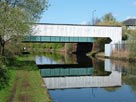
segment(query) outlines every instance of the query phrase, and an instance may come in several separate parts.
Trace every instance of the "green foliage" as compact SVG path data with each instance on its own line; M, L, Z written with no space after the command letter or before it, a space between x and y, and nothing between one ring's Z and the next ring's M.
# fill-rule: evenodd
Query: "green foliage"
M93 63L94 67L93 65L94 69L93 74L95 76L106 76L112 73L110 72L106 72L104 69L104 62L100 60L94 59L93 58Z
M49 51L55 51L59 49L64 47L64 44L62 43L22 43L22 49L21 47L22 51L24 46L25 47L27 48L25 49L31 53L32 52L49 52L47 51L51 52Z
M136 64L136 63L132 62L128 62L130 63L127 63L127 67L125 67L125 73L123 77L123 82L131 87L133 93L134 91L136 94L136 80L135 82L136 78L136 66L135 68Z
M28 34L30 31L31 25L28 23L32 22L36 22L40 17L40 14L43 12L44 8L47 8L47 1L45 0L1 0L0 3L0 35L0 47L1 45L0 53L1 55L5 55L5 44L6 46L9 41L11 42L14 41L19 41L15 39L17 39L21 38L24 34Z
M0 90L4 88L8 85L9 85L9 78L10 80L9 72L6 66L0 61Z
M100 51L104 51L105 45L106 44L110 43L111 41L111 39L107 38L96 38L96 43L95 41L96 49Z
M129 56L127 57L132 58L136 58L136 41L129 43L128 41L128 46Z
M131 36L131 40L136 40L136 29L134 30L128 30L127 33Z
M70 52L71 53L73 48L72 47L72 43L65 43L65 50L69 53Z
M116 22L116 20L114 16L113 17L112 13L108 13L104 15L101 19L102 20L98 20L100 21L95 25L120 25L120 23L118 22Z
M27 99L31 99L26 101L34 102L38 102L40 99L40 102L51 102L51 99L50 101L49 96L46 88L45 87L41 87L41 85L44 85L43 80L42 82L41 77L36 65L34 61L34 56L16 56L14 60L18 63L11 64L13 65L11 66L10 67L10 71L9 69L10 75L9 85L4 88L2 87L3 83L1 83L1 69L0 71L0 102L5 102L9 101L18 102L22 101L20 97L21 96L27 97ZM16 68L18 70L13 70L12 67ZM6 79L4 78L3 78L5 83L6 83ZM8 100L10 99L11 96L12 98L12 100ZM7 59L10 60L11 62L11 59ZM6 72L5 70L4 72ZM0 67L1 68L1 65ZM2 72L3 74L3 71Z
M46 43L45 47L46 45L46 48L57 49L64 47L63 46L63 44L59 43Z
M113 13L108 13L104 15L100 21L101 22L99 22L95 25L103 25L116 26L121 26L122 28L122 40L127 40L128 38L129 37L125 34L127 34L127 30L126 27L124 27L122 23L116 21L115 17L111 14ZM110 42L111 40L107 38L97 38L96 41L96 47L100 49L99 50L105 51L104 50L104 46L105 44Z
M3 87L0 91L0 102L7 102L8 98L13 87L14 82L15 80L16 74L16 70L10 70L8 71L10 75L10 79L7 87L6 85L4 89Z
M127 40L128 38L129 37L125 34L122 35L122 40Z
M116 21L115 17L111 14L113 13L109 13L105 14L102 18L102 21L105 22L113 21L114 23Z
M46 54L42 54L54 60L55 61L59 61L60 60L64 61L64 59L63 55L62 55L58 53L44 53Z

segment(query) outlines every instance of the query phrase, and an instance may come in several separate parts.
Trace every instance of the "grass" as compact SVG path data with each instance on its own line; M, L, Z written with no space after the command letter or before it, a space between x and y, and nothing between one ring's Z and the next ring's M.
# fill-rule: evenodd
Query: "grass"
M11 91L14 84L14 83L16 76L17 71L15 70L9 70L10 75L10 79L9 84L7 87L2 90L0 90L0 102L6 102L8 98L9 94L10 96L10 91Z
M11 69L10 72L10 81L9 86L4 89L0 90L0 102L51 102L51 100L49 96L48 91L44 85L45 84L42 79L41 77L38 69L34 62L34 57L30 56L17 56L16 58L17 62L14 66L16 70Z
M51 102L51 101L47 92L47 89L46 88L42 86L44 84L42 80L41 81L41 77L38 70L36 71L30 71L24 70L20 70L20 76L19 76L20 78L17 83L18 83L16 90L15 99L14 97L13 102L22 102L20 101L27 102Z
M44 88L46 87L43 87L44 84L42 80L38 80L42 78L41 77L39 73L40 72L34 71L30 71L29 74L30 72L30 77L29 75L30 81L30 87L31 85L30 90L31 90L30 93L32 98L32 102L49 102L50 101L47 91L48 90ZM46 93L46 98L45 96Z

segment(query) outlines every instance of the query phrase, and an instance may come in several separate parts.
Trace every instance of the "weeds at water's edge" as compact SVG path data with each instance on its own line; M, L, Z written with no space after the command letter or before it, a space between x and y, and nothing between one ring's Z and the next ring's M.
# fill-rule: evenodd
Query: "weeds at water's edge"
M123 56L120 56L120 54L116 55L112 55L109 57L104 55L104 52L98 52L100 53L96 53L95 56L97 58L107 58L115 60L118 60L130 62L136 62L136 58L134 57L135 58L130 57L132 58L125 56L127 55Z

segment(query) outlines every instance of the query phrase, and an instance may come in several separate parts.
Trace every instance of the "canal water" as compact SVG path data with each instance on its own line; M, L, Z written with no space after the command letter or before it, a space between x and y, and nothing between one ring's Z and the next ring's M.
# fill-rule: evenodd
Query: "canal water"
M40 73L42 77L45 82L50 96L53 101L54 102L136 102L136 64L134 63L130 63L117 61L113 61L108 59L98 59L94 58L92 59L86 56L66 55L65 56L54 54L49 54L51 55L40 56L36 56L35 59L37 65L38 65Z

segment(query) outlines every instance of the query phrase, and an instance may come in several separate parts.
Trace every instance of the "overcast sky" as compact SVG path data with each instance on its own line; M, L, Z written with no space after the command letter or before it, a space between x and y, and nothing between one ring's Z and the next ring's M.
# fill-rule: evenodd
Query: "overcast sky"
M122 21L128 18L133 17L131 18L136 18L136 0L49 0L49 4L51 5L48 9L48 10L44 12L40 21L40 23L50 23L67 24L84 24L87 22L91 22L92 20L92 14L94 14L94 18L100 18L105 14L111 12L116 19L118 21ZM92 11L97 10L94 12Z

